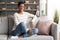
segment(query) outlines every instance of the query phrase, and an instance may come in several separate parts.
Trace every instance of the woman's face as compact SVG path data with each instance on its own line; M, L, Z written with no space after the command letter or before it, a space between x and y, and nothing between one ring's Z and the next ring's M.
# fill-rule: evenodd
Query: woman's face
M18 7L19 11L24 11L24 4L22 4Z

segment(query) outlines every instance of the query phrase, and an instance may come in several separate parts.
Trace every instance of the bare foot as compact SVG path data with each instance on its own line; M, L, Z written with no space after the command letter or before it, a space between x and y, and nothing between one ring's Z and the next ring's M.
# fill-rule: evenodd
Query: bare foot
M31 28L28 32L28 34L33 35L32 29Z
M23 34L22 36L19 36L19 38L24 38Z

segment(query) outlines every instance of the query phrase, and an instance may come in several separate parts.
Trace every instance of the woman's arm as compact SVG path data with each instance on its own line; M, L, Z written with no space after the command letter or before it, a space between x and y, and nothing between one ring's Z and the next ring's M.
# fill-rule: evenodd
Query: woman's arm
M31 22L34 22L37 18L37 16L29 13L28 12L28 16L33 18Z
M18 18L16 14L14 14L14 21L17 26L19 23Z
M33 28L34 26L34 24L37 18L37 16L32 14L28 13L28 16L33 18L31 22L30 23L30 27Z

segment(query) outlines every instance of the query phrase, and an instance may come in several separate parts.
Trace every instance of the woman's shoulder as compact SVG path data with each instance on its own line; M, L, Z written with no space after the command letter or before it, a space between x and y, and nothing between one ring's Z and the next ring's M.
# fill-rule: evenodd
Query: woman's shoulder
M17 11L16 13L15 11L14 15L18 15Z
M31 14L28 12L24 12L24 14Z

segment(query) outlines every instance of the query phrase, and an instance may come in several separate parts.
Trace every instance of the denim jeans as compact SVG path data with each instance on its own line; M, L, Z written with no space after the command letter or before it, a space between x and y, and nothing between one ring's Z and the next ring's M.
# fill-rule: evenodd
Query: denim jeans
M17 25L16 29L11 32L12 37L13 36L17 36L24 35L24 37L29 37L30 36L26 31L26 25L22 22L18 25ZM38 29L37 28L33 28L35 29L32 29L34 34L37 34L38 33Z

